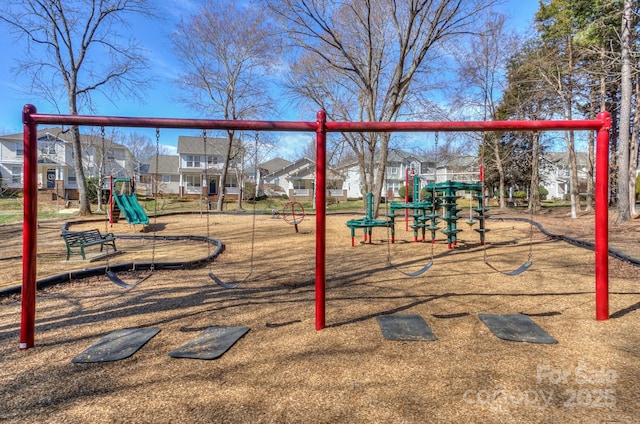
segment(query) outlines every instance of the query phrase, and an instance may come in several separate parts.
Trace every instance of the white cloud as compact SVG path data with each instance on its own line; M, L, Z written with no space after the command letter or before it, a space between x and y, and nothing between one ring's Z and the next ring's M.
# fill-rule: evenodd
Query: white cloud
M315 137L313 133L287 133L276 136L276 144L274 149L269 156L274 158L279 157L291 160L292 159L298 159L303 156L303 151Z
M170 155L178 155L177 150L177 146L169 145L165 144L161 144L161 146L162 150L166 153L163 154Z

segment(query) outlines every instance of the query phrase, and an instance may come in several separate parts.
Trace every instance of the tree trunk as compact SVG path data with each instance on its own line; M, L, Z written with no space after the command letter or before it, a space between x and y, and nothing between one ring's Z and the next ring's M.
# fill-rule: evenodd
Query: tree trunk
M570 176L570 189L571 211L571 217L576 219L579 211L579 189L577 169L577 161L575 149L575 135L573 129L566 134L567 146L569 156ZM567 90L566 107L566 120L572 120L573 104L573 74L574 70L573 45L573 38L572 34L567 34L568 61Z
M595 164L595 137L594 132L590 131L588 135L588 157L587 172L588 174L587 178L586 201L585 211L590 213L594 211L593 204L594 206L594 182L595 174L594 170Z
M238 211L242 211L243 209L243 200L244 188L242 183L240 182L238 182L238 188L239 194L238 192L237 209ZM255 197L254 200L255 202Z
M82 146L80 137L79 126L73 126L71 130L71 135L74 154L73 160L76 176L76 183L78 188L79 198L79 215L82 216L91 215L91 211L86 180L84 170L82 163Z
M629 168L629 192L630 214L633 218L637 213L636 206L636 177L638 166L638 129L640 125L640 114L637 113L640 101L640 80L636 79L635 88L635 107L634 109L636 112L633 119L633 126L634 130L631 135Z
M494 134L489 136L492 141L493 152L496 164L496 169L498 173L499 179L499 208L503 209L506 207L504 191L505 189L505 178L504 169L500 155L498 143L496 138Z
M532 213L537 213L541 207L539 185L540 187L539 166L540 161L539 158L539 142L540 136L538 132L534 132L532 136L533 143L532 144L532 154L531 179L529 199L528 210Z
M228 140L227 149L226 155L224 163L221 177L219 183L219 193L217 203L217 210L222 212L222 209L226 192L226 179L228 174L228 170L229 164L231 158L232 146L234 135L234 131L227 131ZM205 156L205 162L208 160Z
M378 212L381 199L381 195L385 180L386 166L388 155L388 145L390 137L390 133L380 133L380 154L375 173L374 174L375 179L374 186L374 217L378 217Z
M595 154L595 135L593 131L589 131L588 136L588 147L587 170L587 175L586 200L585 211L590 213L593 212L594 192L594 180L595 172L594 174ZM591 89L589 95L589 118L592 119L596 116L595 103L595 90Z
M357 153L358 163L358 167L360 177L361 175L360 182L361 184L359 188L360 192L365 200L366 196L368 187L368 175L366 171L366 163L364 155ZM366 205L363 201L363 211L366 212Z
M629 171L630 155L630 136L632 89L632 83L630 49L630 27L632 19L632 0L625 0L623 8L621 44L622 67L621 72L621 91L620 108L618 162L618 223L626 222L630 219L629 182L630 175Z
M571 211L571 218L577 218L579 210L579 189L578 178L577 159L575 149L575 136L574 131L568 131L565 136L569 158L570 174L570 189ZM568 119L571 120L571 113L569 113Z

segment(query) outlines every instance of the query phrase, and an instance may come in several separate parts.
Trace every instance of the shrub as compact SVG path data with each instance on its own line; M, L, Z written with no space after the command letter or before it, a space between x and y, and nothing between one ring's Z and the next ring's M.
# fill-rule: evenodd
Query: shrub
M405 187L404 185L400 187L398 191L399 195L402 199L405 199L405 195L406 191L405 192ZM409 190L408 201L411 202L413 201L413 185L409 185Z
M542 186L540 186L539 189L540 199L542 200L546 200L546 198L549 193L547 189Z
M519 191L515 191L513 195L515 199L525 199L526 197L526 192L521 190L517 190Z

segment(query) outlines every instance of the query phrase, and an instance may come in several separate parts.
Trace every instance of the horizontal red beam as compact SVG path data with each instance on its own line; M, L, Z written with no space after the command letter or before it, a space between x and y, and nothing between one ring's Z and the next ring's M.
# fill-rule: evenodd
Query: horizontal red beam
M538 121L450 121L428 122L326 122L326 128L327 132L348 132L369 131L392 132L433 131L453 132L470 131L495 131L518 130L566 130L570 129L579 130L599 130L605 122L598 120L580 120L568 121L540 120Z
M33 113L25 115L24 120L36 124L47 124L93 126L205 129L265 131L286 131L317 132L319 123L315 122L239 120L223 120L171 118L133 117L75 115L60 115ZM582 120L566 121L542 120L540 121L455 121L433 122L326 122L324 130L328 132L350 132L371 131L394 132L431 131L455 132L475 131L538 130L542 131L561 130L599 130L605 122L598 120Z

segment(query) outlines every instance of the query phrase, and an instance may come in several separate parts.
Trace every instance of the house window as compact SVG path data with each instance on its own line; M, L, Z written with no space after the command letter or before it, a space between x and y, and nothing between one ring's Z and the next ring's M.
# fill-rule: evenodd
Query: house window
M329 180L326 182L327 188L327 189L332 190L338 190L342 188L342 182L339 180Z
M208 156L207 159L207 164L210 165L217 165L218 163L218 157L216 156Z
M14 183L21 183L22 171L22 167L18 166L12 166L11 169L11 182Z
M76 173L74 169L69 169L68 178L67 177L68 183L77 183Z
M16 155L17 157L21 157L24 156L24 147L23 143L19 143L17 141L15 147Z
M40 148L40 154L45 155L54 155L56 154L56 150L55 145L54 143L41 143Z
M398 175L399 170L398 167L394 166L392 166L388 168L389 172L389 175Z
M118 149L109 152L110 156L115 160L124 160L125 156L125 154L124 150L120 149Z
M167 184L171 183L171 175L162 175L162 183Z
M306 187L305 180L295 180L294 179L293 184L294 189L298 190L302 190L306 189Z
M201 186L201 180L200 175L185 175L184 178L185 183L188 188L196 188Z
M226 179L225 186L227 188L234 188L238 187L236 175L228 175Z
M186 167L191 168L200 168L201 166L201 160L200 156L194 155L186 155Z

